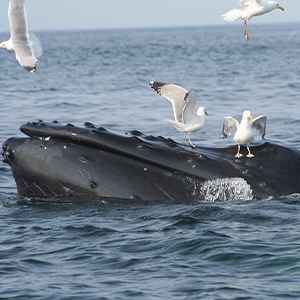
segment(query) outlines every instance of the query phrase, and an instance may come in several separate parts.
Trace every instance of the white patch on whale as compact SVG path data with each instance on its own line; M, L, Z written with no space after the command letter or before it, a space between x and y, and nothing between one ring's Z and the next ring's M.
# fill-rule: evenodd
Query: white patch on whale
M253 200L254 196L253 192L250 186L247 181L242 178L222 178L220 179L208 180L196 185L194 193L195 194L195 198L201 201L213 202L216 201L223 201L246 200Z

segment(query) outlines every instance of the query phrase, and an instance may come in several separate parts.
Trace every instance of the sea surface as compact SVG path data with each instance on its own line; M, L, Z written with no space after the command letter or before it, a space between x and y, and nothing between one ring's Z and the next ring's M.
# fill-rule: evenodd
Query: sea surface
M296 194L280 198L271 198L260 201L239 199L213 202L202 199L195 205L135 205L92 203L32 203L19 201L16 186L9 165L0 162L0 299L300 299L300 196ZM263 114L268 116L266 141L300 150L300 23L259 25L249 25L250 43L243 38L243 24L239 23L233 26L77 31L35 32L43 44L43 52L35 74L30 74L20 67L12 52L0 49L0 144L10 137L24 137L18 128L29 121L72 123L81 126L87 121L117 133L122 133L136 129L146 134L159 135L183 142L183 135L163 120L173 116L171 103L151 90L148 83L152 80L174 83L198 92L198 105L205 106L209 114L204 129L190 136L196 145L215 147L227 147L235 144L231 136L223 140L221 136L223 116L233 116L240 119L245 108L251 110L253 117ZM10 38L8 33L0 33L0 41ZM257 134L254 145L263 143Z

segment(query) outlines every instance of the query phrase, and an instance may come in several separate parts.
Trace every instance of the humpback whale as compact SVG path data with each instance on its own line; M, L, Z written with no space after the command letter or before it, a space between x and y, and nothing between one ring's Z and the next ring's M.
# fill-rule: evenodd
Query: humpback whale
M101 127L97 128L92 124L87 122L84 127L78 127L71 124L63 125L57 122L47 123L40 121L22 125L20 129L27 137L16 138L12 137L5 141L2 146L3 161L9 164L16 182L19 198L40 199L58 199L65 197L84 199L92 197L98 197L107 201L113 201L129 203L139 202L146 203L154 202L191 204L202 200L202 190L208 182L218 183L218 180L238 179L250 187L254 199L263 199L288 195L300 192L300 152L278 145L266 142L261 145L252 147L255 158L250 159L246 157L236 158L236 146L225 148L218 148L198 147L195 151L168 138L161 137L147 136L136 130L123 134L113 133Z

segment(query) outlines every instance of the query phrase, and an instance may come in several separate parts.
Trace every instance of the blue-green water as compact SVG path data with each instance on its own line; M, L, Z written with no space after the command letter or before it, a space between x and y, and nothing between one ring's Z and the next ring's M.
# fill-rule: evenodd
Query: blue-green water
M0 168L0 269L1 278L0 295L3 299L228 299L300 299L300 262L300 195L292 195L284 198L259 201L237 201L201 202L197 205L118 205L94 203L24 205L18 202L16 186L8 164L1 163ZM251 25L251 42L245 42L240 26L157 29L60 32L37 32L44 49L36 74L29 74L18 65L12 53L1 50L0 95L0 131L1 143L11 136L22 136L19 127L26 122L42 119L48 122L55 120L80 125L87 121L116 132L137 129L147 134L160 135L182 142L184 136L162 120L174 117L170 102L154 93L147 84L151 80L171 82L198 91L198 105L204 105L210 113L203 131L192 134L193 142L202 146L223 147L235 144L231 138L221 139L222 117L230 115L240 118L244 109L250 109L254 117L261 114L268 115L266 140L300 150L299 98L300 94L300 24L279 25ZM5 40L9 35L1 32L0 39ZM262 143L256 135L256 143Z

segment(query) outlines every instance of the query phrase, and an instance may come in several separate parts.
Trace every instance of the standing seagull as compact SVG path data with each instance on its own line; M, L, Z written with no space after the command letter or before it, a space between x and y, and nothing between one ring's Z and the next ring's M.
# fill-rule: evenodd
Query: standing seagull
M244 20L244 36L248 42L250 40L249 37L247 28L247 24L253 16L258 16L269 12L275 9L280 9L284 12L284 8L280 6L277 2L273 1L259 0L240 0L239 3L244 8L240 9L234 9L222 15L223 19L226 21L234 21L238 19L239 18Z
M223 123L223 139L230 135L232 129L237 129L237 130L233 138L238 144L238 153L234 156L238 158L244 156L240 152L240 144L247 144L248 153L245 157L254 157L254 155L250 153L249 145L254 139L254 135L252 127L259 131L260 134L263 140L264 139L266 127L266 123L267 117L262 115L253 119L252 118L250 111L247 110L243 112L243 116L240 124L234 117L225 117Z
M22 67L24 67L27 71L32 72L36 72L36 65L37 59L42 53L42 48L40 43L36 36L31 34L29 35L27 29L27 24L26 11L24 6L25 0L10 0L8 10L8 14L10 23L11 35L10 39L1 43L0 48L5 48L11 51L15 51L16 58Z
M193 149L197 148L192 142L190 138L190 133L195 132L203 128L205 119L205 115L208 115L204 107L199 107L197 113L196 112L195 108L197 97L197 93L194 91L189 91L179 86L172 84L160 82L155 82L151 81L149 84L157 93L172 102L175 121L167 119L165 121L173 125L178 131L185 132L185 144L187 145L186 135Z

